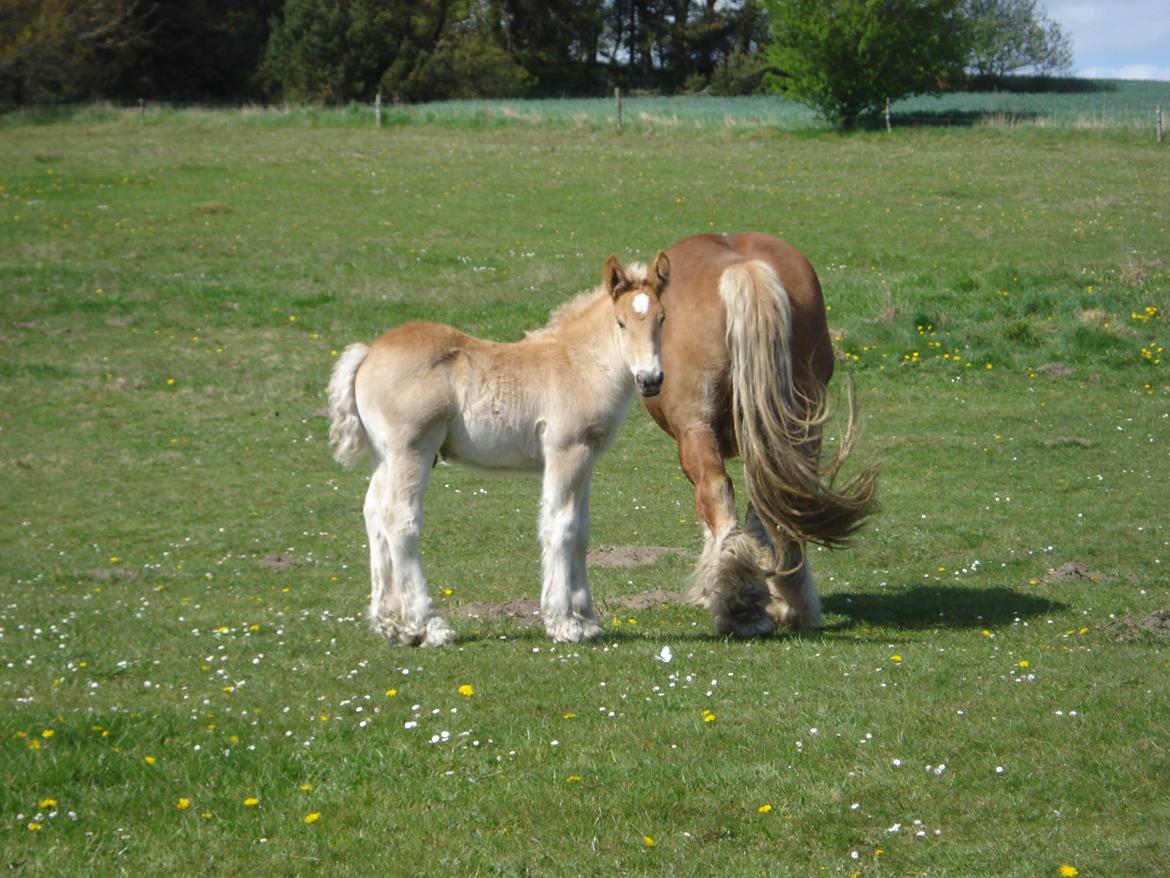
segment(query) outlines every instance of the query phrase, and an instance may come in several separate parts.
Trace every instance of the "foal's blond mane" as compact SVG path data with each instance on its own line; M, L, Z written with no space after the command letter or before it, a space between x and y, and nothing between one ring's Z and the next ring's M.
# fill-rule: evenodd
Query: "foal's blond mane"
M600 298L608 293L602 284L585 291L555 307L550 313L549 319L545 326L525 333L526 338L534 338L543 336L552 332L581 315ZM633 282L645 282L648 270L643 262L634 262L625 266L625 274Z

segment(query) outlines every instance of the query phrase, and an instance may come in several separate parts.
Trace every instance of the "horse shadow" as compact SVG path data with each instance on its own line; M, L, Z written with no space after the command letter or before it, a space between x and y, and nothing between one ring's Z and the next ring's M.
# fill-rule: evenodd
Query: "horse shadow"
M1068 609L1068 605L1034 594L1000 586L985 588L933 585L916 585L874 592L840 592L822 596L822 607L826 614L847 617L842 621L829 624L824 630L829 631L847 630L859 627L885 627L907 630L936 629L992 628Z

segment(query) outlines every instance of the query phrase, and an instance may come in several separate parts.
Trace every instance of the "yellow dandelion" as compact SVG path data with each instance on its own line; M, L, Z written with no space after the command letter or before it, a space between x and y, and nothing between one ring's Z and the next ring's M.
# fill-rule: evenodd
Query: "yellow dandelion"
M177 809L181 811L185 811L189 809L191 803L189 798L184 797L180 797L177 801L176 805Z
M1063 878L1075 878L1079 873L1076 867L1066 864L1059 867L1059 875Z
M318 812L311 812L305 816L304 821L305 825L310 825L319 821L321 814Z
M890 656L891 661L895 663L901 663L903 659L901 655L895 654Z
M148 755L143 758L143 763L149 766L153 765L157 762L156 757Z
M1026 660L1021 660L1018 664L1020 668L1025 669L1029 667L1029 662Z
M57 807L58 803L57 799L49 798L45 798L40 801L39 807L43 809L53 808Z
M706 708L702 713L702 720L706 723L714 722L716 718L715 714Z
M311 784L305 783L300 785L300 789L305 792L313 791L313 785Z
M578 783L582 781L582 776L573 774L575 775L569 775L566 779L566 783Z
M470 697L474 695L475 691L472 685L468 684L463 684L457 689L459 695L466 697Z
M643 835L642 839L645 846L651 848L655 846L656 842L654 838L647 835Z
M40 823L34 822L30 822L27 827L28 831L33 831L31 832L40 831L44 826Z
M33 739L28 742L28 748L32 750L39 750L42 746L40 740Z
M766 814L770 813L773 809L771 805L766 802L757 808L757 812L761 814Z
M258 798L254 797L248 797L243 800L244 806L249 807L253 807L258 806L259 802Z
M41 736L43 738L48 739L53 737L55 733L53 729L46 729L42 731Z
M398 693L398 690L394 688L391 688L386 691L386 697L396 697Z

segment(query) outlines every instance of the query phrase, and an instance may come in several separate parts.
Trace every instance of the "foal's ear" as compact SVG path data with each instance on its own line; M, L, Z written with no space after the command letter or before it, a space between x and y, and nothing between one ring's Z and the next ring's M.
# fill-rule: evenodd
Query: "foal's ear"
M669 280L670 266L669 260L665 251L659 251L649 269L647 275L647 282L654 290L657 295L661 295Z
M603 286L615 298L630 284L625 274L617 255L610 255L607 260L603 269Z

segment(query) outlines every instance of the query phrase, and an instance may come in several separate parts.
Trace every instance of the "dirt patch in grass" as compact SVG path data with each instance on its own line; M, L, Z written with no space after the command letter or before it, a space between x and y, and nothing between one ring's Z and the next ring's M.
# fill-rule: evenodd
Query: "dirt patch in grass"
M587 564L591 566L608 567L632 567L652 565L664 556L683 552L677 548L657 546L616 546L608 548L602 548L589 551L587 555Z
M1131 640L1145 635L1149 635L1162 640L1170 640L1170 610L1158 610L1140 619L1134 618L1123 618L1112 625L1109 630L1118 640Z
M1048 584L1073 582L1087 580L1091 582L1100 582L1105 580L1104 576L1091 570L1085 565L1079 562L1069 562L1055 569L1042 580Z
M265 569L271 572L279 572L290 568L296 566L302 562L287 555L276 554L267 556L260 561L260 565Z

